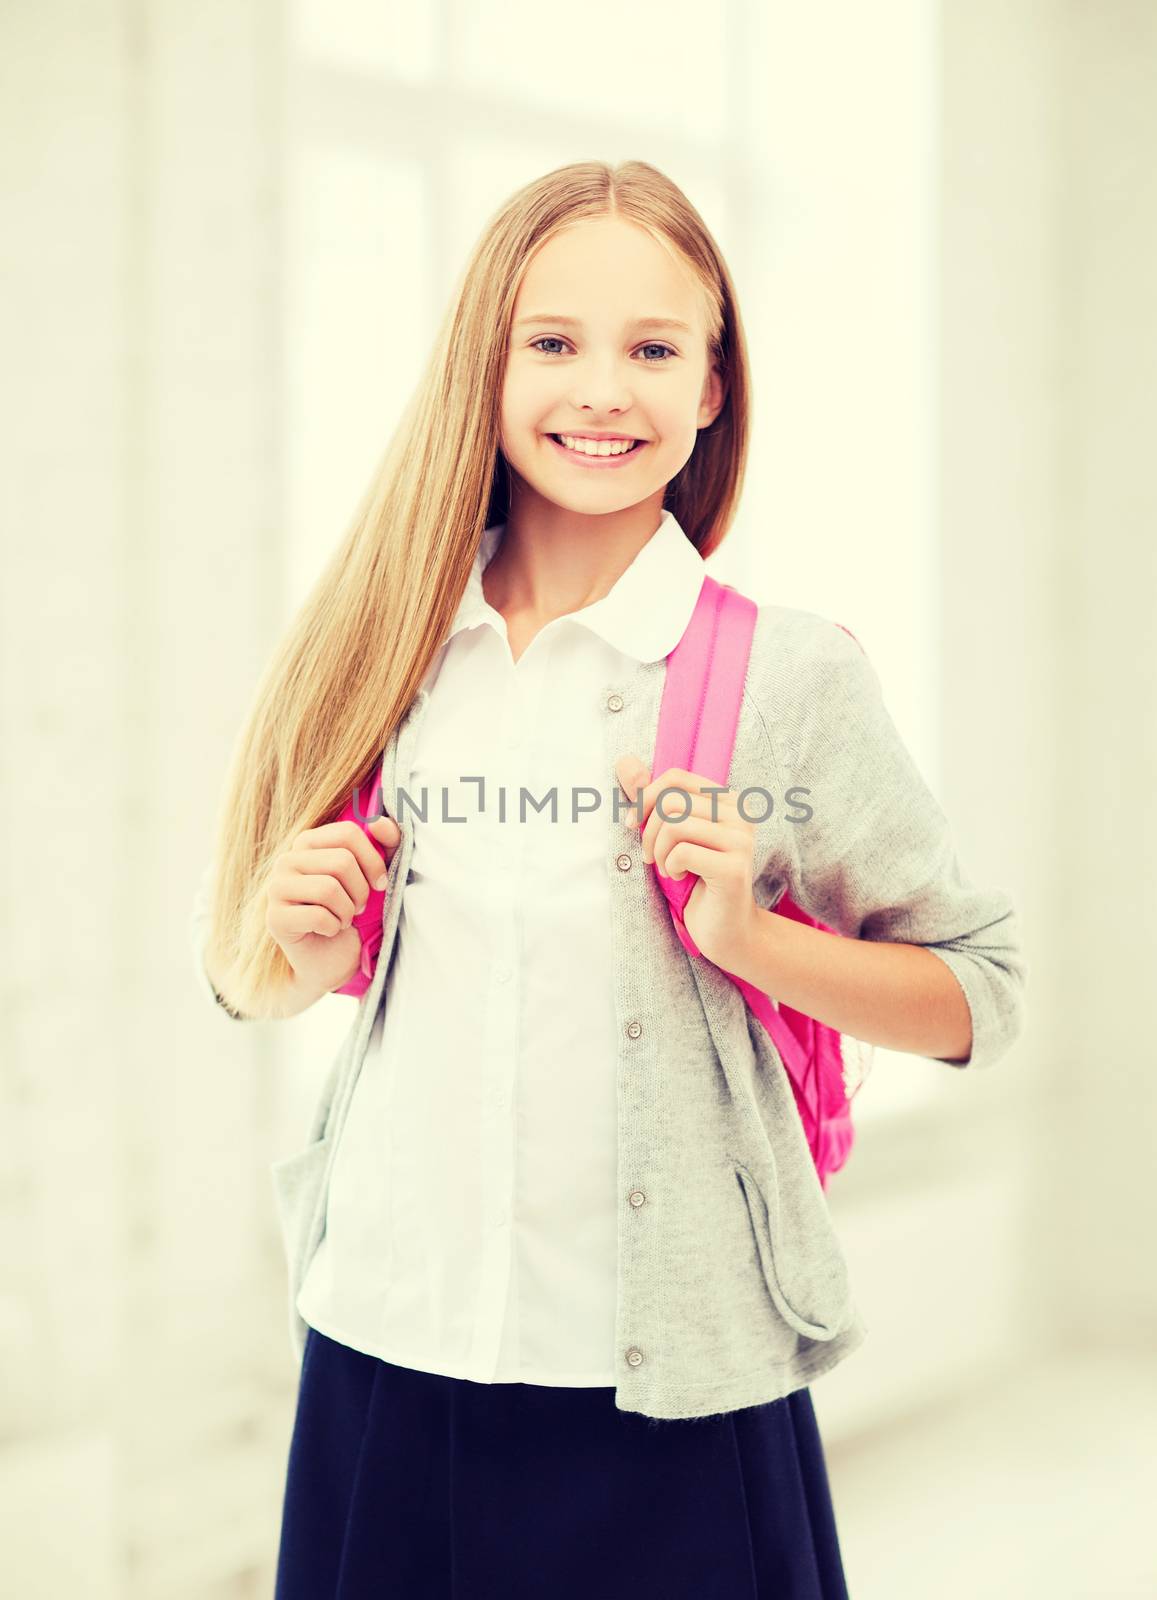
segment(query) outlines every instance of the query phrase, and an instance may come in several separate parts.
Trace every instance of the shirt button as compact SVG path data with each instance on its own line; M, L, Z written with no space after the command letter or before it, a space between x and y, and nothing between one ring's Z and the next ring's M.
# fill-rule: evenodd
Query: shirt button
M628 1197L630 1205L635 1208L641 1207L645 1202L646 1198L645 1193L641 1190L637 1189L630 1192Z
M612 693L608 698L606 702L607 709L613 712L619 712L623 707L625 702L622 696L617 693Z
M495 1222L496 1226L502 1227L507 1222L508 1214L504 1209L496 1215Z
M637 1367L643 1362L644 1358L643 1353L636 1347L632 1346L626 1350L625 1354L627 1362L633 1367Z
M641 1023L637 1021L632 1021L627 1025L626 1030L627 1035L632 1039L636 1039L640 1037L643 1031Z
M511 969L505 965L497 969L495 973L495 978L498 983L506 983L511 978L512 974Z
M632 864L632 859L630 855L626 853L621 853L616 858L616 864L620 871L630 871Z

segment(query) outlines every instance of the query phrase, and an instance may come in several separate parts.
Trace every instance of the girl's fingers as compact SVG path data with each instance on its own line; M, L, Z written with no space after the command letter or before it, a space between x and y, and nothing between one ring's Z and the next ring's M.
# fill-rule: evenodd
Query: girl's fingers
M342 932L345 926L340 917L322 905L308 902L296 903L280 902L271 907L268 919L269 930L280 942L292 944L312 934L331 938Z
M706 882L718 867L720 852L680 838L668 854L669 871L665 870L663 875L681 880L688 872L694 873Z
M385 860L388 865L401 841L401 829L391 817L383 816L368 825L376 839L385 851ZM379 883L377 887L385 887L384 883Z
M283 858L283 870L270 881L270 900L280 906L307 906L326 909L345 927L368 901L368 892L351 855L326 851L315 851ZM353 893L347 886L347 882L353 884Z
M283 903L296 904L304 903L325 906L347 924L364 909L369 899L370 887L363 872L358 855L350 849L336 847L292 851L282 858L270 884L270 897ZM385 870L378 857L371 869L376 879Z
M370 888L384 887L379 880L385 875L386 865L401 838L400 830L392 818L384 815L367 826L374 828L374 837L370 838L357 822L349 819L321 825L298 836L294 843L296 853L346 854L352 860L362 881L362 892L357 894L357 877L350 879L343 877L346 887L361 909ZM330 870L328 866L311 863L297 862L303 869L311 871ZM382 858L381 849L386 850L386 864Z
M723 806L730 794L726 785L719 785L709 778L678 768L669 768L642 787L643 808L646 813L654 806L663 790L668 789L680 791L678 795L666 796L664 805L672 806L684 804L682 796L685 792L694 799L701 797L709 806L713 798L718 805ZM702 794L703 789L710 789L712 793Z
M705 795L688 791L686 800L681 793L664 796L661 813L658 803L653 806L646 820L641 836L644 860L652 859L659 831L665 826L672 826L698 819L706 820L711 828L729 824L736 820L734 796L729 793Z
M332 962L339 949L335 946L333 955L307 943L314 935L333 940L353 926L354 918L366 908L372 891L385 888L388 862L401 841L401 830L393 819L384 815L366 824L369 834L356 820L344 819L302 832L293 840L291 848L277 859L266 889L266 926L283 948L295 947L291 963Z
M680 842L692 842L719 852L742 849L746 844L746 836L737 829L713 822L708 818L694 815L684 821L662 825L656 836L653 854L649 854L646 844L643 849L644 861L653 860L664 876L671 876L666 870L666 859Z

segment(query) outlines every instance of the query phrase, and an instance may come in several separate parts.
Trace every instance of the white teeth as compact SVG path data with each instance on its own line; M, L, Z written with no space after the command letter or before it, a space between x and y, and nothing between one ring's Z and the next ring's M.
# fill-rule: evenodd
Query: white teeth
M566 448L576 450L580 453L603 456L610 455L618 455L626 452L634 447L634 441L618 441L581 439L560 434L558 437Z

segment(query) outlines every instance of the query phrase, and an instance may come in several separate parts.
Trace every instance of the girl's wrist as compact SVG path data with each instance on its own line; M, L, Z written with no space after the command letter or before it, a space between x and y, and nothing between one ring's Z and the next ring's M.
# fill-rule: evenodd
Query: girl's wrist
M718 964L729 973L768 991L768 973L773 971L776 958L776 924L783 921L772 912L762 908L752 899L747 919L737 934L734 953L730 959Z

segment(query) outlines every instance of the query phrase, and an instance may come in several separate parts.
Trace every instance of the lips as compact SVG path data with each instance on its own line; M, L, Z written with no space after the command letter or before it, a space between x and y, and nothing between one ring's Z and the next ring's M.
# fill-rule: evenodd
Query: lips
M545 435L551 446L567 463L581 472L612 472L627 469L648 445L648 441L637 441L632 448L614 455L590 454L563 446L555 435Z

